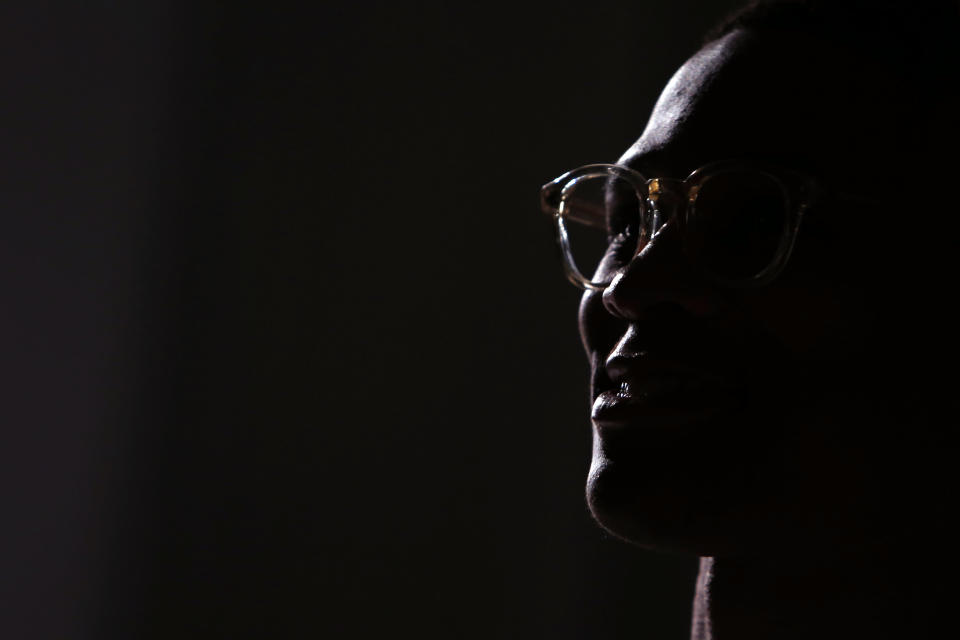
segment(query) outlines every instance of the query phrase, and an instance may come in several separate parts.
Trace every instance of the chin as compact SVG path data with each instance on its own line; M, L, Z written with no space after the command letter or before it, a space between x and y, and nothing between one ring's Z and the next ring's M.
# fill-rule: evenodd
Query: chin
M754 493L745 461L731 459L707 443L671 448L669 443L646 434L643 444L619 441L612 443L595 435L593 457L586 488L587 503L595 520L613 536L645 548L666 552L708 556L732 555L757 546L757 533L765 528L757 522L767 514L750 496Z
M687 553L699 555L712 555L712 545L702 538L706 532L693 525L688 501L670 492L639 488L613 464L598 464L594 461L587 482L587 502L591 513L595 520L602 528L615 537L647 549L676 553Z

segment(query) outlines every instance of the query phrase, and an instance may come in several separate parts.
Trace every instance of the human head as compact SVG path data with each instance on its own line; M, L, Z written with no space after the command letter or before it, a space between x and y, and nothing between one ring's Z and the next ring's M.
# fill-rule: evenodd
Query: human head
M602 292L586 291L580 307L581 334L592 368L592 397L634 393L636 421L622 428L594 427L594 449L587 498L595 518L612 533L645 546L707 555L734 554L799 543L817 547L890 543L927 506L939 503L944 477L918 473L944 435L930 421L933 377L924 375L932 349L950 353L941 301L950 289L941 276L953 228L943 202L958 163L939 149L957 150L955 73L957 20L955 4L931 2L905 16L892 3L810 2L769 2L752 5L713 32L704 47L683 65L664 90L640 139L619 160L648 176L681 177L711 161L740 157L760 158L814 175L829 187L828 196L804 217L791 261L776 282L760 289L734 290L714 284L683 259L676 230L667 226ZM707 386L709 412L691 417L683 412L683 405ZM666 392L666 408L655 406Z

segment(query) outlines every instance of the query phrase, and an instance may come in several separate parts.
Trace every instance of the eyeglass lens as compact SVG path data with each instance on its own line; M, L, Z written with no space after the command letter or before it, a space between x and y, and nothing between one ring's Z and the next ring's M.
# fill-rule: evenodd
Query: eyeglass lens
M772 176L761 172L741 170L724 172L707 178L700 185L687 222L684 238L686 253L711 275L734 281L751 279L761 273L775 261L780 252L788 227L788 206L786 193L780 182Z
M759 171L738 170L724 172L708 177L697 185L695 200L689 210L684 231L684 252L711 275L732 281L751 279L768 268L781 252L788 225L788 201L783 185L774 177ZM655 220L657 213L645 203L634 184L624 178L610 174L577 177L565 186L561 222L565 227L571 256L575 267L584 277L597 284L605 284L643 248L661 221Z
M564 187L562 224L565 224L571 255L576 269L585 277L595 283L608 283L619 268L625 266L639 250L641 217L644 206L634 184L624 178L611 174L581 176Z

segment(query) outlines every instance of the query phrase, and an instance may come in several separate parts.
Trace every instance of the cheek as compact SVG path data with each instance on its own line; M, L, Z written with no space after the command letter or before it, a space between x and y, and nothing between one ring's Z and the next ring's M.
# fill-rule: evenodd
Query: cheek
M601 353L600 339L596 334L602 322L602 304L599 295L595 292L586 291L581 299L578 314L578 324L581 343L589 364L590 399L593 400L594 381L598 367L601 363Z
M839 281L821 281L811 280L806 282L788 281L776 283L767 290L743 297L740 305L745 315L778 341L787 351L796 356L819 354L840 359L862 351L871 345L876 334L878 319L874 300L863 290Z
M878 334L881 317L877 283L888 279L879 273L877 262L856 253L851 248L859 245L850 238L850 229L802 228L788 266L778 280L762 291L745 292L742 298L745 311L795 355L819 353L824 357L844 358L868 347Z

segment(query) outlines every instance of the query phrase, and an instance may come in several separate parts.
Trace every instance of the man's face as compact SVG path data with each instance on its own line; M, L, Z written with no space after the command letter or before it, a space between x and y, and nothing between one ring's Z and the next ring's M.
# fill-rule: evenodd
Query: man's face
M868 523L876 462L865 439L878 408L874 366L882 348L875 249L859 250L860 209L828 201L808 214L801 226L791 261L776 282L759 289L728 289L707 280L681 253L677 229L668 224L603 292L587 291L580 306L581 337L592 367L594 450L587 490L590 507L598 521L614 534L647 546L713 555L804 540L831 544L849 534L858 540ZM791 38L764 38L737 31L704 48L679 70L662 94L643 134L619 161L649 177L682 177L708 162L741 157L760 158L827 178L871 161L882 115L865 116L865 108L882 97L883 85L872 81L873 71L825 51L819 56ZM871 176L850 177L862 189Z

